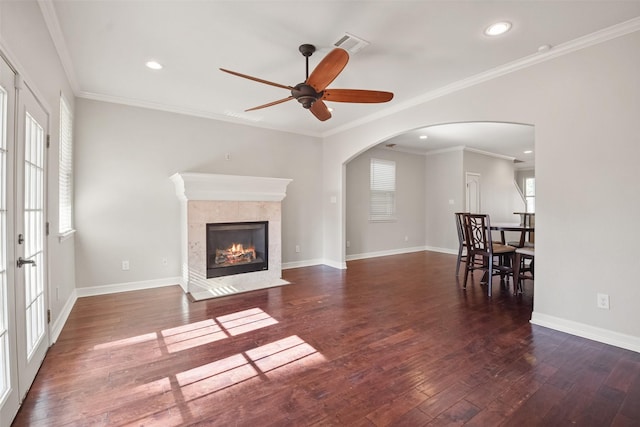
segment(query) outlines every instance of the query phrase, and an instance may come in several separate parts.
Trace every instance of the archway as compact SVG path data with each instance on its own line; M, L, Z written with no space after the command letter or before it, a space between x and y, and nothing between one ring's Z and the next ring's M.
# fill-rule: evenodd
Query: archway
M431 250L448 253L456 253L458 244L453 219L453 212L464 211L465 175L472 171L485 178L483 211L487 212L500 221L516 221L513 212L524 210L526 206L522 192L524 177L534 176L534 126L517 123L485 122L457 122L424 126L400 134L372 146L345 162L344 186L345 238L345 260L364 258L423 250ZM395 167L397 189L389 198L395 205L395 214L392 218L380 220L370 216L370 164L374 159L391 163Z

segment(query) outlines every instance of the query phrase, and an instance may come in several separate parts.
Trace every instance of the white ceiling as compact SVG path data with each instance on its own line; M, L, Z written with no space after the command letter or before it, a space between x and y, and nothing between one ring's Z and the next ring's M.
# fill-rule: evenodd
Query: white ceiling
M501 67L551 53L598 31L633 19L634 25L640 16L640 0L622 1L325 1L306 0L286 1L253 1L133 0L111 1L85 0L39 0L46 20L77 96L155 108L309 135L326 135L403 108L455 84ZM245 109L287 97L287 90L258 83L221 72L220 67L286 85L294 85L305 80L305 62L298 50L299 44L312 43L319 49L310 59L311 70L346 32L366 40L371 44L352 56L346 68L329 87L392 91L395 99L385 104L326 103L334 109L332 119L322 123L294 100L268 108L245 113ZM461 134L472 135L478 149L516 157L487 141L505 140L484 135L493 128L503 130L505 126L483 126L481 139L467 126L461 127L458 135L430 139L430 147L444 144L471 145ZM499 20L509 20L513 25L512 31L502 36L491 39L483 34L484 27ZM143 64L152 58L165 66L161 71L148 70ZM552 46L551 51L537 53L542 45ZM406 137L401 137L395 143L402 144Z

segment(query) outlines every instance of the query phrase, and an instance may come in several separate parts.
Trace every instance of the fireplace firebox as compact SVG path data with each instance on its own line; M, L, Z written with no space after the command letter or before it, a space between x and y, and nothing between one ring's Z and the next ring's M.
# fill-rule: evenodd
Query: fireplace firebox
M253 222L211 223L206 225L207 248L206 252L207 268L207 278L211 278L265 270L268 270L268 221Z

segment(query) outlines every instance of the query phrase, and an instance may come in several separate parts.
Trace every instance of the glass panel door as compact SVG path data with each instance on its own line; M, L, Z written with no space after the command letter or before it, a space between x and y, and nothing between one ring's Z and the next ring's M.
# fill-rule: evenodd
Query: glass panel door
M1 57L0 59L0 425L10 425L19 408L19 391L17 385L16 340L14 274L13 263L15 259L14 254L13 219L13 192L14 174L13 165L15 142L14 138L15 116L15 74Z
M16 227L17 239L16 252L17 262L16 274L17 340L19 389L22 396L27 392L41 364L49 344L47 317L48 299L46 281L46 264L45 249L46 239L45 220L46 196L45 177L46 155L46 130L48 126L48 116L26 85L20 92L18 127L18 141L23 150L18 150L15 176L17 181L16 208Z

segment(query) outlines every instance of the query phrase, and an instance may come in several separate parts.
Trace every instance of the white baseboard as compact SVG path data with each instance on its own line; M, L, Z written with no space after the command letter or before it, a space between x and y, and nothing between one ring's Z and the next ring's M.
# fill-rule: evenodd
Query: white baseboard
M408 253L424 251L428 248L424 246L420 246L418 247L403 248L397 249L389 250L373 252L357 254L347 255L345 260L349 261L379 257L383 256L396 255Z
M534 311L530 322L534 324L599 342L637 352L640 352L640 337L628 335L605 329L592 326L585 324L540 313Z
M342 270L347 269L346 261L344 262L339 262L332 260L331 260L326 259L322 260L321 264L326 265L333 268L340 269Z
M325 264L324 263L322 259L314 259L312 260L308 260L298 261L292 262L282 263L282 270L297 268L306 267Z
M106 285L102 286L84 287L76 288L77 296L78 298L92 296L139 290L163 287L168 286L180 285L182 282L182 278L178 276L176 277L172 277L142 281Z
M427 251L437 252L442 253L456 255L458 254L458 249L443 248L437 247L426 246L425 249Z
M69 316L74 305L77 300L77 293L75 288L67 300L60 313L55 321L51 326L50 331L50 343L52 344L56 342Z
M347 255L345 262L338 262L326 259L316 259L282 263L282 270L320 265L326 265L333 268L342 269L347 269L346 261L351 261L355 260L373 258L383 256L396 255L415 252L426 251L430 251L443 253L457 255L457 249L442 248L426 246L417 246L419 247L402 248L398 249L381 251L357 254Z

